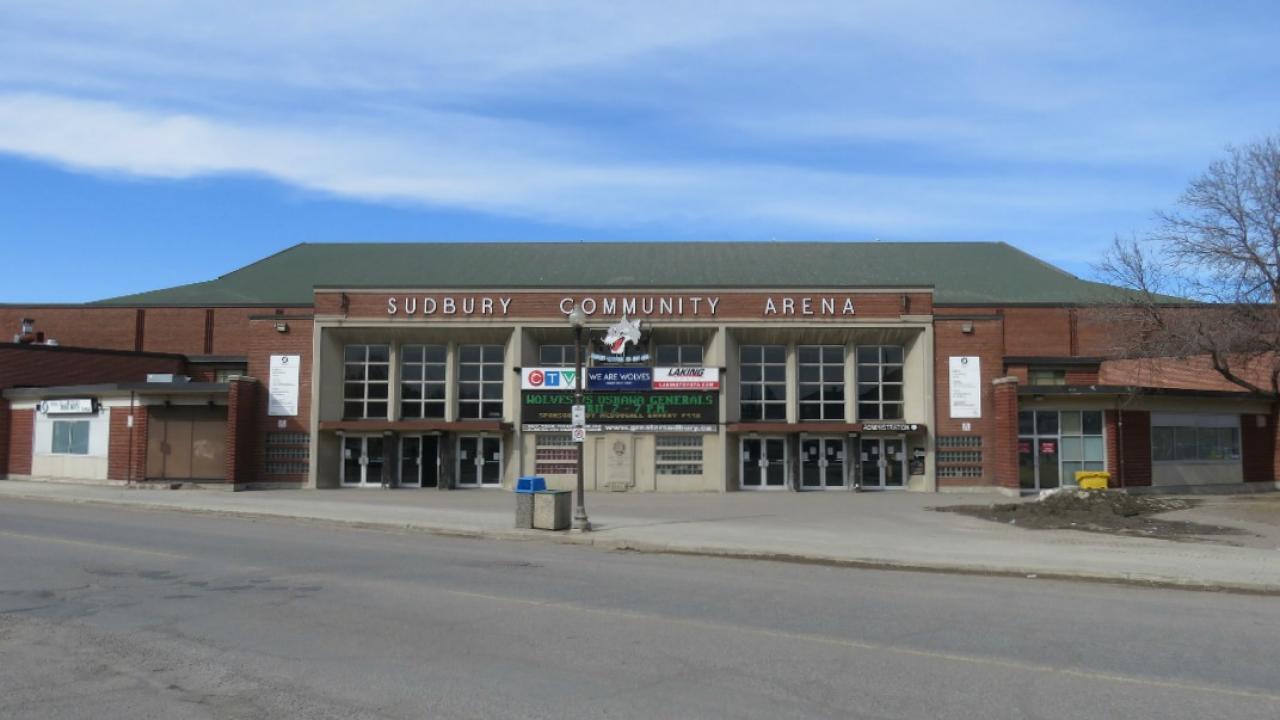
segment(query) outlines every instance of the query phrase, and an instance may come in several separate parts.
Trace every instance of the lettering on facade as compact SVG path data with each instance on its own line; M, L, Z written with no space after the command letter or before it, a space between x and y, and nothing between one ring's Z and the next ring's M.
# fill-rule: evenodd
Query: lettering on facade
M576 305L580 306L584 314L590 317L598 314L606 317L625 316L651 316L658 315L671 317L696 316L715 316L720 302L720 297L698 296L632 297L585 297L577 298L568 296L561 299L559 305L560 311L567 317Z
M561 296L556 307L566 317L578 306L588 318L715 318L721 310L721 296L680 295L660 296L575 296ZM386 312L388 316L411 317L470 317L483 318L544 315L547 310L544 299L538 299L532 307L524 306L530 301L522 297L479 295L406 295L386 297ZM832 295L770 295L752 297L749 301L761 318L834 318L855 316L856 311L853 297ZM743 297L733 296L730 303L731 314L738 316L742 309Z
M512 298L499 296L463 297L445 296L438 298L429 296L420 298L415 296L396 297L392 296L387 298L387 314L391 316L401 315L410 316L433 316L437 315L452 316L480 316L484 317L505 316L509 314Z
M855 315L855 307L851 297L821 296L805 296L799 297L783 296L776 298L770 296L765 299L764 317L776 316L795 317L826 317Z

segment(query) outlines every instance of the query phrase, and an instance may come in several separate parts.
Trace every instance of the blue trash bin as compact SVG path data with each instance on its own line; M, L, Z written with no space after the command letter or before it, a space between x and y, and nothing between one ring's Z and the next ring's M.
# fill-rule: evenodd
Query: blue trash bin
M515 492L520 493L528 493L541 492L546 490L546 482L544 477L540 476L522 476L517 479Z

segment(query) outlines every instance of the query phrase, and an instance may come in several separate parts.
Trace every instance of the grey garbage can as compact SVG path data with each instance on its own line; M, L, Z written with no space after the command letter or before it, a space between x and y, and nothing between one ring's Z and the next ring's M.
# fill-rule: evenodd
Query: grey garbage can
M572 492L564 490L533 492L533 527L537 529L552 530L566 530L570 528L571 522L571 508Z
M520 529L532 529L534 518L534 494L526 492L517 492L516 497L515 528Z
M515 492L516 500L515 529L533 529L534 506L533 493L545 490L545 478L538 476L520 476L517 481Z

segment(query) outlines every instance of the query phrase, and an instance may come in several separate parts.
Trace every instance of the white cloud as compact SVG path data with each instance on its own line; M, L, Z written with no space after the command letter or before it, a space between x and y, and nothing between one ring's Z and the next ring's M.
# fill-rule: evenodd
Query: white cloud
M260 175L310 190L373 201L444 205L597 226L646 223L691 223L714 227L728 221L785 223L802 231L891 229L936 235L972 227L974 207L990 215L1065 211L1081 200L1105 205L1114 188L1071 191L1034 189L1013 180L977 183L968 178L893 177L754 164L584 162L555 154L571 147L536 126L445 114L428 115L412 135L325 128L255 126L190 115L148 112L105 103L35 95L0 96L0 150L89 171L169 178L235 173Z
M1198 29L1173 23L1160 12L1068 3L793 0L675 3L401 1L370 3L135 0L109 3L15 0L0 10L0 150L87 171L167 178L253 173L310 190L375 202L430 204L600 227L655 224L678 229L705 227L751 235L759 225L799 234L830 231L890 235L970 236L1066 225L1076 217L1165 205L1183 179L1167 168L1195 167L1226 142L1252 134L1279 108L1269 92L1215 105L1182 85L1174 74L1211 55L1215 72L1238 70L1252 31L1236 22L1237 44L1165 48ZM1136 176L1139 166L1161 167L1163 185ZM916 161L896 163L898 145L914 148ZM928 165L934 159L950 162L945 173ZM1164 60L1168 75L1151 73Z

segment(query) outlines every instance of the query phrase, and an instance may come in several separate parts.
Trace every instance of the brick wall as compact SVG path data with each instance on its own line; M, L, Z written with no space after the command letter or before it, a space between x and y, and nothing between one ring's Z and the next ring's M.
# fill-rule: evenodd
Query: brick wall
M204 308L146 308L145 313L145 331L142 349L148 351L181 353L193 355L205 354L205 336L206 314Z
M135 350L135 310L128 308L38 307L22 308L0 308L0 339L8 343L19 330L22 317L35 319L35 329L65 345L124 350Z
M255 454L256 443L260 433L257 418L257 405L258 385L256 379L243 377L231 381L228 397L228 420L225 455L226 469L225 479L229 482L242 484L256 481L259 474Z
M145 381L147 373L182 373L187 365L184 357L173 355L142 354L120 351L106 351L69 347L0 343L0 380L3 384L0 388L132 382Z
M1150 412L1144 411L1123 411L1122 415L1117 410L1106 410L1104 414L1107 460L1107 468L1111 474L1110 487L1121 487L1150 486L1152 481ZM1123 416L1123 430L1118 421ZM1119 441L1123 433L1123 444ZM1120 460L1123 455L1123 468Z
M1064 357L1071 356L1073 346L1070 315L1066 308L1007 308L1003 310L1005 355L1014 356L1043 356Z
M129 427L128 421L131 411L129 407L112 407L109 420L108 478L114 480L140 481L146 479L146 459L147 451L148 415L146 406L135 406L132 410L134 421L133 428Z
M217 308L147 308L72 306L31 306L22 308L0 308L0 340L7 341L18 332L22 318L34 318L36 330L66 346L120 350L143 350L191 355L244 355L248 345L245 336L251 315L273 311L274 309L243 307Z
M1068 385L1094 385L1098 384L1099 375L1098 366L1094 365L1090 366L1074 366L1066 368L1065 373L1065 380Z
M1245 482L1272 482L1276 480L1276 431L1274 415L1263 415L1245 414L1240 417L1242 462L1243 478Z
M935 364L934 371L936 414L934 436L977 436L981 438L983 455L983 478L962 477L958 478L938 477L938 487L995 485L993 458L996 436L993 412L993 387L991 382L1003 373L1002 329L1000 319L995 316L983 319L948 318L939 315L934 322L935 344ZM982 417L973 419L951 419L950 414L949 358L955 356L977 356L980 362L982 389ZM972 332L966 333L962 330L968 324L972 324ZM964 422L970 425L969 431L963 429Z
M31 475L32 465L34 422L34 409L10 409L8 425L8 454L7 475Z
M304 483L307 478L305 474L269 475L265 473L265 436L271 432L310 432L312 373L312 346L313 320L290 317L286 321L290 328L286 334L275 331L275 318L267 316L251 321L246 337L247 374L261 380L261 388L254 397L256 435L236 452L249 454L246 460L251 466L258 482L280 483L285 482ZM277 417L267 415L267 385L270 374L270 355L301 355L299 378L300 389L298 415L291 417Z

